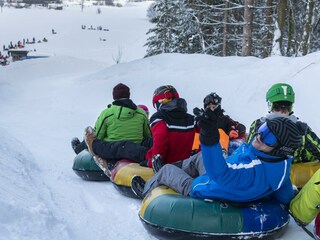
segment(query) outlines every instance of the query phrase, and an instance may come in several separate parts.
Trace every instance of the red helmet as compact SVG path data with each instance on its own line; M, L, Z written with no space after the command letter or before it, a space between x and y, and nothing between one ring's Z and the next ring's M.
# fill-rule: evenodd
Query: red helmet
M157 108L156 105L157 101L158 102L161 104L167 103L168 102L175 98L179 98L179 95L177 91L173 86L169 85L164 85L166 86L161 86L157 88L154 92L153 97L153 102L152 102L154 107Z

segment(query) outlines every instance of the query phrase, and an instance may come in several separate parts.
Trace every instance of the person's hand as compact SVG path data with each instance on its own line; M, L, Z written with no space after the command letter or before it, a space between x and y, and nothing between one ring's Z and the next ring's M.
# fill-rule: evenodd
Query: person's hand
M148 167L148 160L144 160L140 162L139 165L143 167Z
M235 139L239 137L238 129L237 131L233 125L232 128L232 129L229 133L229 138L231 139Z
M217 125L218 118L215 112L208 108L205 110L197 108L193 108L193 112L195 116L195 119L197 123L200 127L200 142L205 145L212 145L218 142L219 140L219 134L218 130Z
M195 116L195 120L197 124L198 124L201 119L202 118L204 114L204 110L202 109L200 109L197 107L193 109L193 112Z

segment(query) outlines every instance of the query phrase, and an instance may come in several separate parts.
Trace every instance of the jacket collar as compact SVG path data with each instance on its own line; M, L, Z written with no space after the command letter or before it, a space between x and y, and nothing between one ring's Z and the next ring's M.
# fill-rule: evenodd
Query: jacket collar
M137 106L133 103L134 102L130 99L122 98L124 99L118 99L116 100L112 103L113 105L125 107L135 110L137 109Z

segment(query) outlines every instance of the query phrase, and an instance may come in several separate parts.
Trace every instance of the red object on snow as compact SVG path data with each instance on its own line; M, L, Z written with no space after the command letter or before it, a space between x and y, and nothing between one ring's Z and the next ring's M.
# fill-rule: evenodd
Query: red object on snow
M320 240L320 214L319 212L315 220L315 224L314 233L315 239Z

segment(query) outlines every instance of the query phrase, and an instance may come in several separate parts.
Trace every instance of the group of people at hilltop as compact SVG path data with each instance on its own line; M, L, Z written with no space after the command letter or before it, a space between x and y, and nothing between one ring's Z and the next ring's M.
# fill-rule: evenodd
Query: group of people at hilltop
M244 125L224 114L221 104L221 97L216 93L210 93L203 99L203 108L195 108L192 115L187 112L187 103L173 86L169 85L160 86L154 91L152 103L156 111L148 120L147 108L138 107L130 98L130 90L128 86L120 83L113 88L113 102L99 115L92 132L86 127L85 140L81 142L78 138L73 138L71 144L76 154L87 148L90 152L104 161L107 167L111 169L117 161L125 158L136 162L143 166L153 168L155 175L146 182L139 176L134 176L131 181L132 190L138 197L143 198L151 191L159 185L165 185L184 195L202 199L222 199L237 202L248 202L271 196L290 208L293 215L300 223L308 225L319 211L317 207L320 203L319 178L317 184L308 183L296 197L290 179L290 168L293 163L314 161L320 158L320 140L308 125L300 121L293 114L293 104L295 100L295 94L293 88L288 84L283 83L275 84L267 91L266 98L270 113L256 120L251 125L247 139L229 156L225 156L221 147L219 129L223 130L231 139L243 138L247 132ZM196 132L200 134L201 149L195 154L190 155ZM305 202L310 194L316 195L311 203L306 206ZM309 215L305 221L305 215Z
M8 61L9 57L8 55L5 55L0 52L0 65L5 66L9 64L9 59Z

